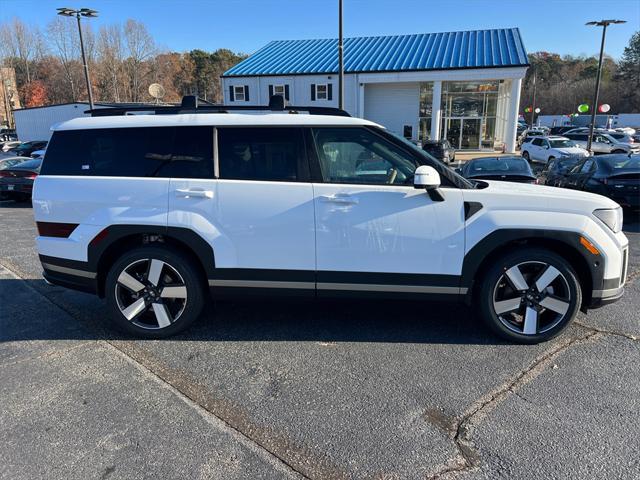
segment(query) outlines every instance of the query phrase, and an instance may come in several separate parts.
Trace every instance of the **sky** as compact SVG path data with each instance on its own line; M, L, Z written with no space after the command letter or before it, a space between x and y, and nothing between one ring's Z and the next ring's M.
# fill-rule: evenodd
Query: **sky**
M640 0L344 0L344 37L422 33L493 28L519 27L527 52L544 51L576 55L596 55L600 48L601 28L584 26L587 21L613 18L627 20L627 24L611 26L607 32L606 53L616 58L620 57L632 34L640 29ZM169 51L187 51L195 48L210 51L220 48L227 48L237 52L252 53L272 40L337 37L338 0L55 0L0 0L0 23L17 17L28 23L43 27L54 18L56 7L91 8L99 11L99 18L89 20L97 30L102 24L123 23L128 18L143 21L160 47Z

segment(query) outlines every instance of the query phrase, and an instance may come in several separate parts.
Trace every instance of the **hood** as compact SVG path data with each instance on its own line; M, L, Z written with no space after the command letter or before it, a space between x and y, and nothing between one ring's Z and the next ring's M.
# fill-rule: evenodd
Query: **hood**
M596 209L616 208L620 206L614 201L601 195L575 190L541 185L524 183L507 182L492 180L483 180L488 185L483 189L471 189L463 191L465 201L477 201L497 210L537 210L559 212L567 212L590 215Z
M575 155L577 154L586 156L588 152L584 149L576 146L572 147L562 147L556 148L554 147L553 149L562 153L570 154L571 155Z

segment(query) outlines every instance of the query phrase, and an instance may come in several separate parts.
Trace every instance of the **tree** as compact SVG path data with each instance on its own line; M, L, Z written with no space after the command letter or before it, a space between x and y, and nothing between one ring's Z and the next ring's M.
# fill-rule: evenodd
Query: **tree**
M156 52L155 42L147 30L144 24L131 19L126 21L124 28L124 34L126 49L128 55L125 64L128 75L131 101L138 102L142 100L143 82L150 72L146 62L152 58Z
M627 47L625 47L622 57L619 63L620 78L629 83L637 89L640 89L640 31L636 31L632 36Z
M32 107L45 105L47 101L47 94L45 86L43 82L39 80L35 80L21 87L22 92L22 96L25 100L24 101L24 107Z

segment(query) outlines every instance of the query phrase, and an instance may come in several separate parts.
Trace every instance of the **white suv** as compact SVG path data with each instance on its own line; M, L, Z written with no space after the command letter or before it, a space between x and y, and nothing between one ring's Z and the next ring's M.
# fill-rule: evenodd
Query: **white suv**
M91 118L78 118L56 125L33 194L39 256L48 282L102 295L115 322L130 332L150 338L166 337L187 328L200 314L208 289L215 298L286 295L309 297L359 297L467 301L496 333L512 341L535 343L556 336L578 312L616 300L622 295L627 261L628 240L621 231L622 213L617 203L597 195L542 186L493 181L469 182L403 139L366 120L339 115L340 111L284 106L285 112L233 113L233 107L193 107L155 107L155 115L123 115L124 111L103 109Z
M543 137L536 137L531 141L523 144L521 148L521 155L528 161L547 163L551 160L558 158L583 158L590 155L587 150L577 145L567 138L560 136L545 136Z

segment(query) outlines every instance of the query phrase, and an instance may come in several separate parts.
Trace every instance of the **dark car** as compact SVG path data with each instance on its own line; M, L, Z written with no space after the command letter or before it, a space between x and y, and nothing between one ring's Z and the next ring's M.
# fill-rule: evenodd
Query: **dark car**
M555 126L550 129L549 135L561 135L564 133L576 128L575 126Z
M455 170L467 179L476 179L495 180L534 184L538 182L528 162L520 156L506 156L504 157L486 157L473 159L465 163L463 167Z
M35 179L39 173L42 162L42 159L35 159L31 160L27 160L11 167L0 170L0 193L9 198L16 200L27 200L31 199L33 184Z
M636 209L640 207L640 155L614 154L608 154L584 159L574 166L565 176L560 186L591 192L606 196L617 202L622 206Z
M18 156L30 157L31 153L35 151L45 149L47 145L48 141L29 141L21 144L13 149L9 150L9 153Z
M428 140L424 141L422 148L423 150L435 158L445 163L452 163L455 159L455 150L452 146L449 141L445 139L439 140Z
M538 176L539 183L552 186L561 186L565 181L566 175L583 159L579 157L571 157L567 158L551 158L549 161L540 172Z

